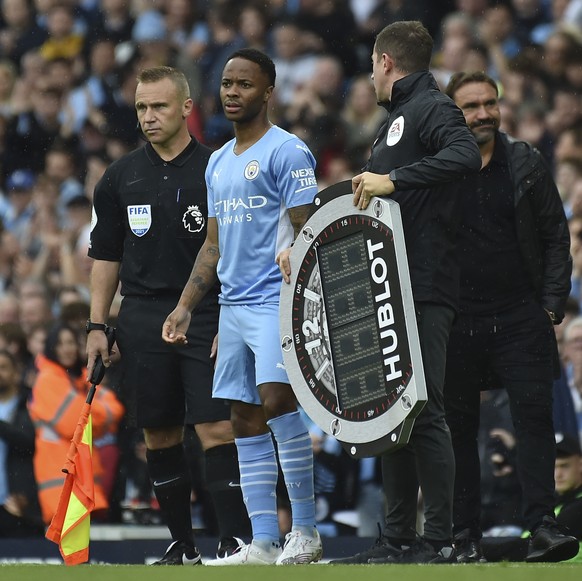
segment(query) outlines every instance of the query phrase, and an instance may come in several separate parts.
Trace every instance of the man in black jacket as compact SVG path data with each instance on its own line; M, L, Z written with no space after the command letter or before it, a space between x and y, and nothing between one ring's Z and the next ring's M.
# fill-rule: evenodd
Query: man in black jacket
M372 56L374 85L378 102L388 110L388 119L380 129L364 172L353 178L354 204L365 210L372 196L390 196L400 204L428 396L428 401L416 420L408 445L382 456L383 481L387 502L387 514L384 532L374 547L347 559L340 559L339 563L433 563L454 561L451 524L454 475L454 458L449 430L446 424L443 401L443 387L447 340L458 300L458 270L454 253L454 244L460 191L457 184L465 174L478 171L481 162L477 145L459 110L451 100L440 92L429 70L433 43L428 31L418 21L401 21L387 26L377 36ZM424 499L424 536L416 538L416 522L419 485Z
M33 468L33 461L35 437L35 431L27 409L27 391L19 385L19 371L15 359L8 351L0 350L0 538L42 536L44 531Z
M477 443L481 389L503 388L507 390L517 444L517 471L522 490L524 522L531 533L526 561L559 561L573 557L578 551L577 540L564 533L554 518L554 483L555 443L552 413L553 378L559 371L556 341L552 326L562 320L570 286L571 264L568 227L560 197L550 173L539 152L526 143L515 141L498 131L500 120L497 84L489 76L479 73L456 73L451 79L446 92L459 106L478 143L483 163L480 173L465 178L463 186L462 219L457 238L457 253L461 266L460 312L451 333L447 355L445 390L446 417L452 435L456 464L454 511L455 545L459 562L481 561L480 538L480 476Z

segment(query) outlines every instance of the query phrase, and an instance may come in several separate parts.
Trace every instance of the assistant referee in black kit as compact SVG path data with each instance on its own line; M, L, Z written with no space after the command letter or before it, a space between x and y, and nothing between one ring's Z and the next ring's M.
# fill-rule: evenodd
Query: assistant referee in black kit
M96 187L89 256L95 259L91 277L91 318L87 325L88 368L90 372L99 353L109 363L104 327L119 281L123 298L118 320L117 340L124 370L124 387L131 395L131 409L137 425L143 429L147 451L147 460L154 491L174 541L158 564L199 564L201 560L192 533L190 509L191 484L183 447L183 425L194 425L205 452L206 482L214 502L221 538L219 557L237 549L238 541L233 537L248 533L249 527L240 491L238 462L229 417L229 407L211 397L213 362L210 353L218 322L218 284L194 312L188 334L188 344L181 347L166 344L161 337L162 323L175 305L189 276L198 252L206 236L207 202L204 174L211 151L189 134L186 120L193 106L186 77L179 71L168 66L145 69L138 75L135 102L140 127L149 143L112 163Z

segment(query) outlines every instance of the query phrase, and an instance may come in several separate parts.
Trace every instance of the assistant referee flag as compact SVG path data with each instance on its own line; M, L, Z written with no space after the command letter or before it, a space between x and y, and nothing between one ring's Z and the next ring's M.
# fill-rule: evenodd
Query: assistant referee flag
M92 464L92 427L90 411L90 403L86 402L84 406L75 431L63 470L67 474L60 497L58 507L46 532L46 538L58 544L62 556L66 565L75 565L87 562L89 558L90 520L90 514L94 507L94 484Z

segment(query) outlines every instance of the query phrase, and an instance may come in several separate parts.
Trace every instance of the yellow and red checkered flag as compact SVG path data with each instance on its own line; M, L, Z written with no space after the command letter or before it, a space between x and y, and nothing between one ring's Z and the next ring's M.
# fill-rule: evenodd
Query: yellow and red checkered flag
M75 565L87 562L89 558L90 514L95 505L92 460L92 427L90 411L97 385L103 380L105 369L101 355L97 355L89 379L91 385L69 448L63 472L67 474L57 509L45 534L46 538L58 544L62 556L66 565ZM115 339L115 328L106 325L105 330L109 354L111 352Z
M75 431L63 470L67 474L57 509L46 532L46 538L58 544L62 556L66 565L75 565L87 562L89 557L90 523L90 514L94 507L94 482L92 464L92 426L90 412L91 407L89 401L85 403Z

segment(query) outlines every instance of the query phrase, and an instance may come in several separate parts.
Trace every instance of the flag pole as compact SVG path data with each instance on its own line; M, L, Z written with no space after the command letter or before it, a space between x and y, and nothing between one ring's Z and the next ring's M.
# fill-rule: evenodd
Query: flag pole
M75 565L87 562L89 558L90 514L94 507L94 488L92 464L92 428L90 412L97 385L102 381L106 369L100 355L98 355L89 380L91 384L76 427L71 442L62 471L66 474L57 509L45 534L47 539L58 544L61 555L66 565ZM108 350L110 354L115 338L115 328L107 326L105 330L108 342Z

